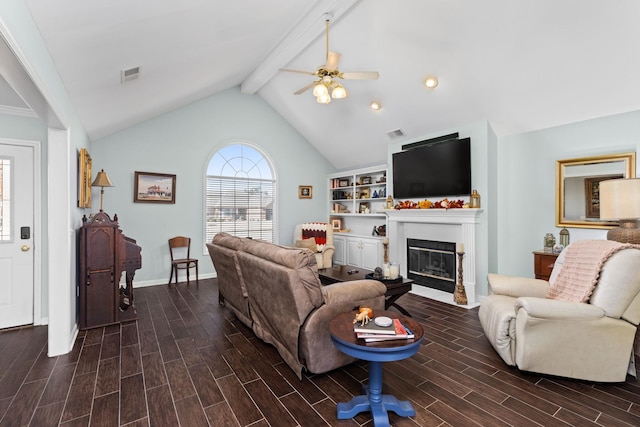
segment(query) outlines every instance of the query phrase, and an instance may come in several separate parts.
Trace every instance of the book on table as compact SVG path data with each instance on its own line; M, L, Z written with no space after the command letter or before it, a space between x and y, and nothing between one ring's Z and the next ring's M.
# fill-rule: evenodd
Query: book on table
M384 329L384 332L376 332L376 330L372 328L369 330L363 331L363 327L358 327L360 331L355 331L357 338L366 340L364 342L374 342L403 339L411 339L415 337L414 333L408 328L398 319L393 319L393 323L391 326L384 328L374 325L377 328Z

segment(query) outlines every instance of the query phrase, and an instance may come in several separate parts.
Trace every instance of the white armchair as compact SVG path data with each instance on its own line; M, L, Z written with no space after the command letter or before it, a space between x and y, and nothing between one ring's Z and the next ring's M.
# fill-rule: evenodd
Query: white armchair
M315 252L318 270L319 269L332 267L332 261L335 250L333 239L333 230L330 224L322 222L312 222L296 225L294 233L294 246L307 248Z
M491 294L482 300L479 311L480 322L490 343L505 362L522 370L579 379L602 382L617 382L624 381L628 372L635 376L635 368L633 364L633 347L637 326L640 322L640 251L638 247L632 248L628 245L611 250L602 266L593 291L585 295L586 302L575 302L564 300L562 295L557 295L559 283L565 283L565 279L557 280L561 276L575 282L581 273L575 257L576 248L569 254L573 246L585 248L605 245L592 240L577 242L567 247L558 257L549 281L493 274L489 274L488 278ZM599 270L591 263L591 269Z

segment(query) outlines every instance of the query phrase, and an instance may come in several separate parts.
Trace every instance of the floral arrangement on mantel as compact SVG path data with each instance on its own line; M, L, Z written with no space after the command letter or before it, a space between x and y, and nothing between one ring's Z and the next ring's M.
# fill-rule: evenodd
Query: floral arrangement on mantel
M398 210L405 209L442 209L465 208L469 208L469 204L464 202L463 200L449 200L446 198L440 201L432 202L429 200L425 200L418 202L411 201L407 200L405 201L401 201L395 204L394 209Z

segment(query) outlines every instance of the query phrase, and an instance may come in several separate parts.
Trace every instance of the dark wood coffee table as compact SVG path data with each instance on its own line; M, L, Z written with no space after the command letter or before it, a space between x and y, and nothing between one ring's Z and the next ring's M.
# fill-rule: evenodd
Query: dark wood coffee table
M348 265L334 265L333 267L324 269L319 269L318 272L320 280L323 285L329 285L334 283L366 279L365 275L373 273L373 271ZM381 281L387 288L385 295L385 310L387 310L392 306L405 315L411 317L410 313L396 302L400 297L410 291L413 280L403 278L402 281L394 283L390 281Z

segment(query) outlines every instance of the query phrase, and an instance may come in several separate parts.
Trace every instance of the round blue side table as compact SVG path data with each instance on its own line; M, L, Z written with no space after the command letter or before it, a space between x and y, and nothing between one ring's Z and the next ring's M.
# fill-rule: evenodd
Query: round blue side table
M415 338L368 343L358 338L353 330L353 320L355 316L355 311L338 315L330 323L330 330L332 342L338 349L346 354L359 359L369 361L368 371L369 375L368 385L363 385L363 395L354 397L351 401L337 404L337 419L349 419L364 411L371 411L375 427L389 427L388 411L392 411L401 416L415 416L415 411L409 401L401 401L391 395L382 395L383 378L382 363L401 360L411 357L419 350L423 336L423 329L417 322L412 319L393 312L375 312L375 316L385 316L393 318L398 318L410 329L414 332Z

